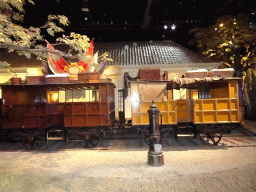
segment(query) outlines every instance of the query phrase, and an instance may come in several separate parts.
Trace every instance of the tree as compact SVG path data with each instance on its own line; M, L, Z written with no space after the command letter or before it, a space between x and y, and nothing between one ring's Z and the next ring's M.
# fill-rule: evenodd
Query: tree
M194 35L194 39L189 42L193 44L195 43L202 53L214 59L223 63L221 67L225 68L230 67L235 69L235 76L242 78L242 82L245 93L245 100L247 104L248 109L250 114L252 107L252 102L249 98L250 91L256 91L254 90L249 90L247 85L246 88L244 85L256 83L252 81L254 79L249 77L253 74L252 71L255 71L256 63L256 25L248 18L246 14L241 14L236 17L232 16L225 16L218 19L215 24L206 28L195 28L189 31ZM256 102L255 105L256 108Z
M238 77L242 77L248 69L253 68L256 64L256 58L255 54L256 48L256 25L250 21L246 15L243 14L236 17L230 16L226 16L219 18L215 24L206 28L195 28L189 31L193 33L195 38L189 43L196 43L198 48L202 51L202 53L219 61L223 62L223 66L234 68Z
M45 36L43 35L45 31L51 36L53 36L57 33L65 31L59 26L68 26L69 24L68 18L62 15L49 15L48 20L43 26L39 27L32 27L26 28L21 25L24 20L24 16L25 12L24 8L25 0L1 0L0 7L0 48L8 49L10 53L11 52L16 51L20 55L24 55L28 58L30 58L32 54L36 56L38 60L47 60L47 52L53 52L62 56L69 59L77 59L86 61L92 58L85 57L84 51L85 53L90 45L89 41L91 40L85 35L77 34L73 32L68 36L63 35L55 40L60 44L64 44L69 46L69 52L65 53L57 50L49 50L41 44L45 44ZM100 58L105 61L109 61L108 55L105 52ZM7 63L3 61L0 61L0 65L7 65ZM34 4L33 0L28 0L28 3Z

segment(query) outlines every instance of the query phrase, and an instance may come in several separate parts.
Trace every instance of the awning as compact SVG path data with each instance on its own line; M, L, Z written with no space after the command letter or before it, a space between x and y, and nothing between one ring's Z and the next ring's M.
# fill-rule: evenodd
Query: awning
M187 88L195 87L201 84L201 85L207 83L219 81L240 80L239 79L241 78L235 77L230 78L216 77L208 77L204 78L176 78L172 80L167 83L167 90L170 89L182 87Z

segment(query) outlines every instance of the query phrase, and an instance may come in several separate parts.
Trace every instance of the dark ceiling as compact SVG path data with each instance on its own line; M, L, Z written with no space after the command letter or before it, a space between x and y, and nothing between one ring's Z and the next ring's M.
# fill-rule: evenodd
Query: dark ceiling
M125 23L123 22L140 23L143 21L145 15L150 16L152 20L160 21L189 19L211 19L222 15L231 14L237 14L241 12L250 12L255 11L250 0L208 0L210 1L202 0L154 0L131 0L127 1L119 0L43 0L34 0L36 6L29 5L29 3L26 5L28 17L37 15L38 18L42 19L49 14L65 14L73 21L85 21L85 16L88 15L87 23L94 22L105 22L109 23L112 21L115 23ZM89 12L81 12L83 7L89 8ZM31 18L32 21L35 18Z
M95 38L95 41L122 41L120 40L131 41L146 40L150 39L154 40L169 39L181 44L189 48L188 42L192 37L187 34L189 30L196 26L207 26L213 23L219 17L225 15L237 15L240 13L245 13L250 14L256 11L250 0L162 0L131 0L127 1L121 0L46 0L34 0L36 5L34 6L27 3L25 7L26 11L25 20L25 25L42 26L47 19L47 15L52 14L62 14L67 16L71 22L69 27L66 29L66 33L73 31L87 35L91 38ZM170 25L167 31L163 27L164 23L171 25L172 22L178 27L174 30L170 30ZM90 11L82 11L82 8L86 8ZM254 20L256 15L251 15Z

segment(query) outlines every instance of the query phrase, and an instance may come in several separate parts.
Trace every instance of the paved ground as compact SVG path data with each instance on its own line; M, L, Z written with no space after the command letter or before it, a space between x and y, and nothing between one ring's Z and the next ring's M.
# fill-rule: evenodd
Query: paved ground
M164 166L158 167L152 167L147 165L147 154L148 148L144 141L139 138L129 139L118 139L118 135L113 135L111 141L107 137L99 143L97 147L92 149L83 149L77 143L71 142L66 143L58 142L51 142L46 144L39 150L29 151L24 149L20 143L12 143L4 142L0 144L0 191L22 191L26 192L33 191L107 191L126 192L130 191L134 192L141 191L190 191L256 191L256 137L237 132L227 135L225 135L218 146L211 146L203 145L200 140L189 138L180 138L176 140L173 138L168 138L163 146L164 162Z

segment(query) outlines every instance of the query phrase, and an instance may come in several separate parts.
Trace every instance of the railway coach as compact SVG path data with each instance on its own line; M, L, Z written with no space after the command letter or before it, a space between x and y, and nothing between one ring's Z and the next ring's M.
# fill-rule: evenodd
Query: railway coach
M176 139L180 133L193 133L195 138L199 136L205 137L207 141L214 144L218 144L222 136L222 131L230 131L238 126L242 119L239 107L239 97L238 82L240 78L233 77L234 70L232 69L206 71L208 70L187 71L186 77L169 80L164 78L160 81L159 72L147 69L148 72L146 76L136 80L129 81L131 89L132 113L132 125L141 129L144 130L148 128L149 120L148 111L153 99L160 112L160 120L162 129L170 131Z
M68 80L70 78L50 77L39 81L37 76L32 78L34 79L26 84L14 83L11 85L2 85L1 124L1 134L4 134L12 138L17 136L21 137L23 144L28 148L33 148L36 141L41 140L45 141L58 140L66 141L71 140L78 140L85 146L89 144L96 145L98 141L99 133L110 126L114 122L115 114L114 93L115 85L108 80L99 80L95 82L85 82ZM26 79L31 79L31 77Z

